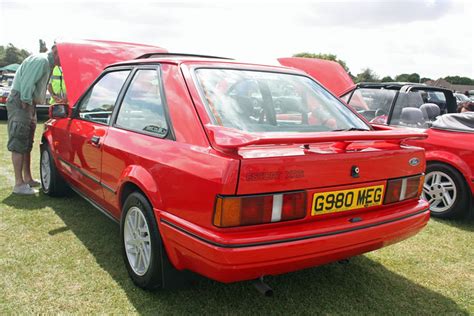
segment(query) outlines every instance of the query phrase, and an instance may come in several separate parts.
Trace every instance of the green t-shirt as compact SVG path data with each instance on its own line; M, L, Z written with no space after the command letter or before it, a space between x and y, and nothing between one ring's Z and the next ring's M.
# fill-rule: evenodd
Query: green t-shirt
M22 63L16 72L12 87L12 90L18 91L22 102L30 104L45 104L46 90L51 72L51 70L54 65L54 58L51 51L48 53L44 53L28 56Z

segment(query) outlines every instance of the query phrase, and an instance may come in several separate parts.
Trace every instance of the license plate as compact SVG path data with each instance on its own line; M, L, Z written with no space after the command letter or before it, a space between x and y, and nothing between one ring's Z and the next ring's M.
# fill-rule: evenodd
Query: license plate
M378 185L352 189L335 191L315 193L313 196L312 211L312 216L352 210L374 206L381 205L383 201L384 185Z

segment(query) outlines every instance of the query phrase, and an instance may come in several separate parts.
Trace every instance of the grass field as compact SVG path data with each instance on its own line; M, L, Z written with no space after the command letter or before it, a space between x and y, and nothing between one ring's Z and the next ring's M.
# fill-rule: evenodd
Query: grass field
M420 315L474 314L474 220L450 221L431 220L428 226L418 235L401 243L352 259L349 264L343 265L336 263L284 275L265 278L274 291L274 296L270 298L260 296L249 281L227 285L203 279L189 288L151 293L143 291L133 285L128 276L121 258L119 242L119 227L76 195L54 200L40 193L30 198L11 195L13 179L9 153L6 149L6 123L1 121L0 129L0 315L16 313L54 313L175 314L381 314L399 315L414 314ZM34 167L37 178L39 155L37 141L33 155ZM37 131L37 140L42 130L40 125Z

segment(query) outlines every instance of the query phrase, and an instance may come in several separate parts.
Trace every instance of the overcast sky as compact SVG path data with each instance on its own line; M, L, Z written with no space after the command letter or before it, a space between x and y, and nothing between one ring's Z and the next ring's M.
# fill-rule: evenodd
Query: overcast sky
M45 39L49 47L55 39L98 39L144 43L162 46L173 52L197 53L232 57L244 61L272 63L279 57L287 57L299 52L333 53L346 62L353 74L359 73L363 68L370 67L380 76L417 72L423 77L439 78L449 75L459 75L474 78L474 1L422 0L295 1L143 1L139 0L53 1L30 0L26 1L0 0L0 46L10 43L33 52L38 51L38 38Z

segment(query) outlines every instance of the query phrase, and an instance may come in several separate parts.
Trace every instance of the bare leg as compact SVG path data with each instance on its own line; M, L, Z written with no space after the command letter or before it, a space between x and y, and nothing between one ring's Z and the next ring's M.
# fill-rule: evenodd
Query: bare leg
M12 161L14 169L15 177L15 185L18 186L22 185L25 183L23 179L23 174L24 158L24 154L16 153L17 152L12 152Z
M30 168L31 162L31 154L29 153L27 153L22 156L24 156L23 163L23 178L25 183L28 183L32 181L33 179L31 173L31 166Z

